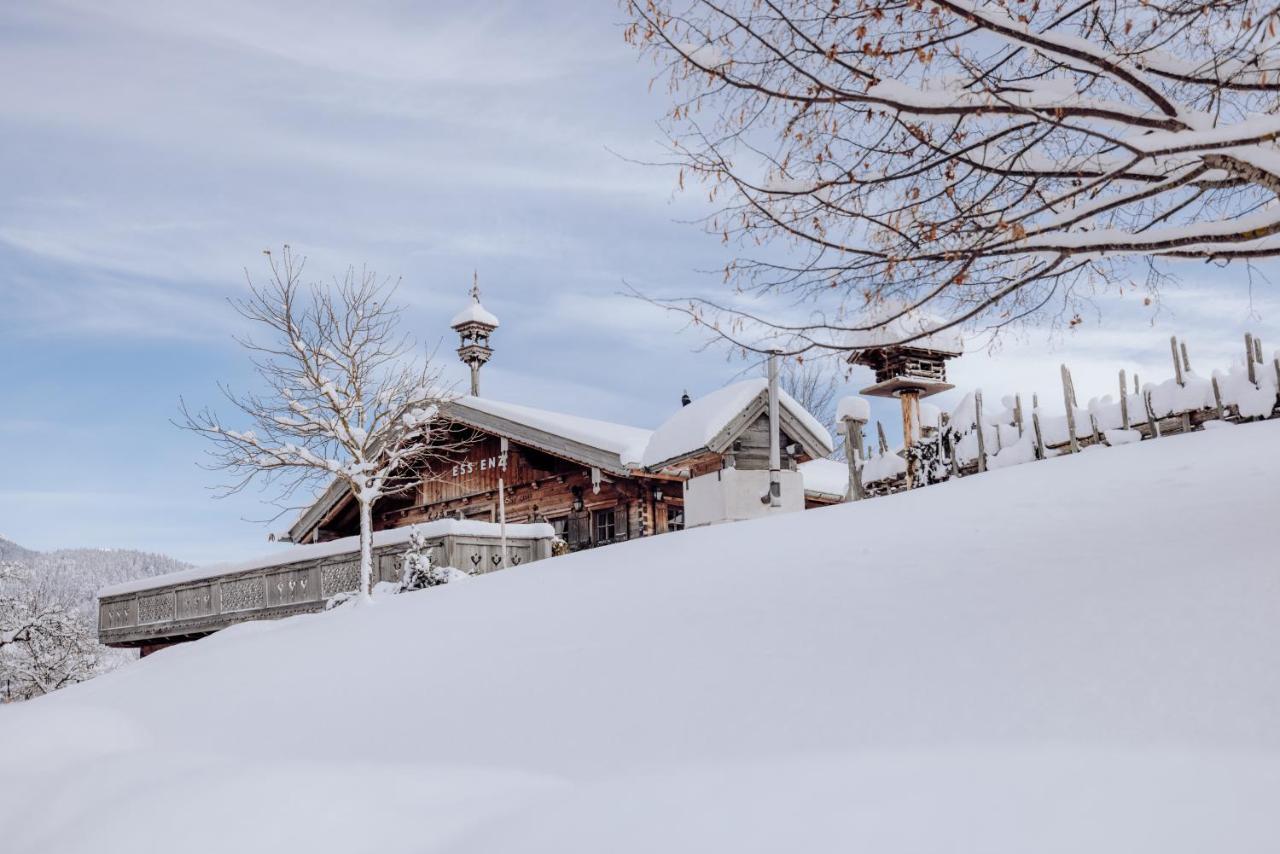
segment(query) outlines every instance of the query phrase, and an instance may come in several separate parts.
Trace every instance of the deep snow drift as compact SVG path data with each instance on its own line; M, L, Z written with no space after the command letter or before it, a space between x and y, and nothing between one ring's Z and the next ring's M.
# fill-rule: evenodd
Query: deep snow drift
M1173 437L1012 468L889 498L631 542L327 614L240 626L41 700L0 709L0 848L7 852L640 852L715 851L1038 852L1275 852L1280 845L1280 585L1276 527L1280 498L1280 422Z

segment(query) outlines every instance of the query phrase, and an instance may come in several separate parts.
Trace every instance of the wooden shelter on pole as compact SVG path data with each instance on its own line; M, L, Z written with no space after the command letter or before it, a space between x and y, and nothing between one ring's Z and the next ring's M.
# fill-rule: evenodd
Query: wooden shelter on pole
M848 363L870 367L875 373L875 383L861 390L859 394L876 397L895 397L900 400L902 409L904 445L908 450L920 439L920 399L954 388L946 379L945 362L962 354L963 342L959 335L949 331L935 332L942 324L938 319L907 312L869 333L856 333L849 342L852 349Z

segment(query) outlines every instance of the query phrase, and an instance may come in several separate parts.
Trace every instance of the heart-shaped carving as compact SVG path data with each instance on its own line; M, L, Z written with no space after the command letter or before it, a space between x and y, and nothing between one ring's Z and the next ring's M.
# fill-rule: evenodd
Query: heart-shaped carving
M502 563L502 556L499 554L493 554L490 558L495 567Z
M478 566L482 560L482 556L477 553L472 555L471 555L470 559L474 566Z
M522 559L520 555L512 555L511 561L513 565L519 565Z

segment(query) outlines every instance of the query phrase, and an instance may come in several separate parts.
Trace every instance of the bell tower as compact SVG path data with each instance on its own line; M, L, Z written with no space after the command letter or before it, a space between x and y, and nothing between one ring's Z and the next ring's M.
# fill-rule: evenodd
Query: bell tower
M473 284L471 290L471 302L452 319L450 327L459 333L460 345L457 351L460 360L470 368L471 378L470 392L472 396L479 396L479 370L491 358L493 351L490 345L490 336L499 326L499 319L481 305L478 283L478 274L473 274Z

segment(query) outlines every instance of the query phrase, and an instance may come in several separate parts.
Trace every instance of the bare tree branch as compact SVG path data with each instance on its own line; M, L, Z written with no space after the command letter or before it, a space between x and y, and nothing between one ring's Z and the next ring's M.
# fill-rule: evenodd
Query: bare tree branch
M1130 259L1152 264L1188 259L1227 261L1280 255L1280 38L1280 6L1258 0L1050 0L899 0L847 3L828 0L623 0L631 18L624 37L657 62L674 100L665 122L681 188L696 178L722 206L705 224L724 241L757 247L777 242L801 257L782 263L777 251L733 262L725 270L733 295L657 300L744 350L839 351L868 329L892 324L904 313L938 318L937 330L963 323L993 328L1033 316L1052 297L1066 305L1088 298L1094 283L1117 278Z

